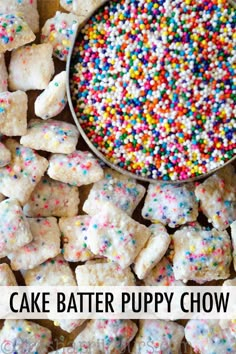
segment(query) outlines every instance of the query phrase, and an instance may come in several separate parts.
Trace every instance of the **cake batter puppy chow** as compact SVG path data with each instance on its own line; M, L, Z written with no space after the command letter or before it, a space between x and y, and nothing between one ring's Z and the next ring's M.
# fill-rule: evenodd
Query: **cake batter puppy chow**
M14 270L23 270L32 269L37 266L41 264L47 260L56 256L60 253L60 231L57 223L57 219L52 217L46 218L27 218L33 238L31 242L24 246L16 250L9 255L11 262L11 268Z
M201 209L208 219L209 222L212 223L215 228L219 230L223 230L227 229L232 222L236 220L236 174L235 169L233 165L228 165L211 176L197 186L195 192L196 196L200 201L200 205Z
M51 179L47 176L43 176L37 185L31 195L29 199L27 204L23 208L25 214L29 217L47 217L51 216L62 217L70 217L74 216L78 214L78 207L80 202L79 195L79 191L77 187L73 186L57 181Z
M144 279L161 259L162 259L168 249L171 239L170 235L167 232L165 227L161 224L152 224L149 228L151 231L151 235L144 247L141 251L137 257L134 262L134 270L139 279Z
M9 66L9 87L11 91L20 90L24 91L35 90L44 90L48 85L55 71L54 63L52 57L53 49L51 45L46 43L44 44L34 44L30 46L23 46L16 50L11 54L11 58Z
M75 151L68 155L62 154L54 154L50 157L49 162L49 167L47 172L49 176L53 179L78 187L96 182L102 179L104 175L103 169L100 165L99 161L95 158L91 152L75 150Z
M88 246L95 255L104 256L120 265L124 269L133 263L136 257L142 249L151 235L151 231L145 226L130 218L126 213L114 206L104 203L100 212L92 217L88 230Z
M27 128L27 118L28 102L28 98L25 92L19 90L15 92L8 92L8 91L0 93L0 133L10 137L15 136L20 136L26 134Z
M5 59L4 54L0 54L0 92L4 92L8 90L8 74L5 62Z
M24 215L22 208L19 202L15 199L6 199L0 203L0 258L4 257L17 250L21 247L31 242L33 237L30 228L28 221Z
M51 44L53 48L53 52L54 56L63 61L66 61L70 49L73 43L75 36L76 36L79 23L79 18L75 15L71 13L67 14L59 11L57 11L54 17L47 20L42 29L41 38L41 43L47 43Z
M34 151L21 145L15 140L11 139L7 139L4 144L11 153L11 161L7 166L0 168L0 192L7 197L14 198L20 201L22 205L26 204L29 199L31 194L39 181L44 174L48 166L48 162L47 159L39 155Z
M0 167L3 167L9 164L11 160L11 152L6 148L4 144L0 142Z
M26 134L21 137L20 141L22 145L29 147L36 150L41 150L53 153L58 153L69 154L75 151L76 147L78 141L79 133L75 126L69 123L51 119L47 121L44 121L40 119L32 119L28 124L28 128Z
M196 220L198 216L198 203L194 194L194 185L190 183L181 185L167 184L155 183L157 184L149 184L148 190L143 209L142 210L142 214L143 218L147 219L152 221L159 222L170 227L174 228Z
M95 183L92 187L88 197L83 206L83 210L90 215L94 215L99 211L101 206L103 202L108 202L112 204L121 209L129 215L131 216L138 205L142 199L146 191L145 187L137 183L135 179L125 176L109 168L104 168L104 178Z
M35 109L35 115L45 120L56 116L62 112L65 107L67 103L66 88L66 71L62 71L62 72L56 75L46 88L37 98L34 105Z
M87 261L94 258L95 256L88 247L88 239L89 235L88 232L88 228L90 223L91 217L87 215L81 215L77 216L64 218L59 219L59 226L62 234L63 244L63 254L65 259L70 262L82 262Z

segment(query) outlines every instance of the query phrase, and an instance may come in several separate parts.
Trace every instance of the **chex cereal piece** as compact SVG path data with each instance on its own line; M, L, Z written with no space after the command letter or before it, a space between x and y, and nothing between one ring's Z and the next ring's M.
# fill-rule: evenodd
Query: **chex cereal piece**
M29 243L32 239L32 234L29 225L21 207L19 203L16 199L6 199L0 203L0 258L5 256L23 246Z
M9 13L17 15L18 15L20 18L21 16L35 34L39 31L39 14L37 10L37 0L0 0L0 13Z
M52 45L44 43L46 44L42 44L22 47L12 52L9 68L9 86L12 91L17 90L27 91L30 90L42 90L46 88L49 83L51 78L55 72L52 56Z
M231 336L232 335L236 340L236 313L232 314L232 319L221 319L219 323L221 328L224 330L229 330ZM236 285L236 278L235 278L233 279L232 279L224 281L223 285L223 289L221 290L225 290L224 288L228 286L233 287L235 287Z
M187 324L185 328L185 336L188 343L193 348L195 353L204 354L219 354L236 353L236 342L235 337L231 335L229 329L222 329L219 324L219 320L205 320L191 319Z
M135 280L134 276L129 267L123 270L120 266L115 263L111 262L101 262L97 263L93 263L81 265L77 266L76 271L75 269L77 282L79 286L135 286Z
M38 266L31 270L27 270L23 275L27 286L76 286L76 283L74 275L70 267L68 262L64 259L62 255L59 255L53 259L48 260L44 263ZM81 325L85 320L57 320L53 325L60 326L64 330L70 333L77 327Z
M110 354L118 354L124 352L124 350L132 340L136 334L138 329L136 325L133 321L129 320L91 320L87 325L83 331L77 336L72 346L77 350L77 352L97 354L99 353Z
M70 262L83 262L91 259L95 257L93 253L88 249L87 245L88 233L87 233L91 217L87 215L82 215L78 216L59 219L59 226L62 233L63 239L63 254L65 259Z
M213 225L217 230L223 230L227 228L232 222L236 220L236 173L233 165L229 165L217 172L202 183L197 186L195 192L196 196L200 201L201 209L208 219Z
M0 13L0 54L15 49L35 40L36 37L26 22L21 18L16 15L12 14Z
M4 263L0 264L0 286L17 286L17 282L14 274L8 264Z
M54 77L54 78L49 84L45 90L38 96L35 102L35 115L43 119L48 119L57 116L65 107L67 102L66 89L66 71L63 71Z
M133 220L124 212L113 205L104 203L103 207L99 213L92 217L88 231L89 238L88 239L88 246L94 254L104 256L120 265L123 269L127 267L132 263L151 235L151 231L145 226Z
M53 180L44 175L32 193L28 202L24 207L24 212L26 216L33 217L46 217L50 216L63 217L69 217L77 215L78 211L79 199L79 191L77 187L70 186L70 185Z
M9 136L20 136L26 134L27 128L27 116L28 102L28 98L25 92L21 91L17 91L15 92L4 92L0 93L0 133Z
M11 155L10 151L6 148L4 144L0 142L0 167L3 167L10 163L11 159Z
M48 354L48 349L52 341L51 331L48 329L33 322L24 320L5 320L4 325L0 333L0 353L4 354L7 353L15 353L20 354L27 353Z
M68 155L58 154L52 155L49 160L49 164L48 175L52 178L59 181L73 185L77 186L86 185L96 182L103 178L103 170L99 164L98 160L89 152L85 151L79 151L77 150L72 153Z
M79 20L79 24L81 24L85 21L101 6L107 2L107 0L89 0L85 1L77 0L60 0L60 4L63 8L69 12L75 13L78 16Z
M46 21L42 29L41 40L44 43L50 43L53 47L53 53L59 60L66 61L70 49L72 45L78 29L79 21L78 17L73 14L64 13L57 11L54 17Z
M152 224L149 228L151 231L151 236L148 240L144 247L138 255L135 260L134 270L139 279L144 279L155 265L162 259L168 248L170 243L171 239L164 226L160 224Z
M4 54L0 54L0 92L4 92L8 90L8 74L5 62Z
M73 8L73 0L60 0L60 6L66 10L66 11L71 12L72 12Z
M135 179L125 176L109 168L104 170L104 178L94 184L89 194L88 198L85 202L83 206L83 210L90 215L95 215L100 209L100 202L110 202L127 213L127 214L131 216L133 212L143 197L145 193L145 188L141 185L137 183Z
M165 184L155 183L157 184L150 184L148 190L144 206L142 210L142 216L146 219L159 222L170 227L175 227L196 220L198 215L198 204L194 194L194 184L177 185Z
M152 348L154 353L156 349L160 353L176 354L180 353L180 349L182 340L184 336L184 327L175 322L160 320L139 320L139 331L137 336L136 336L134 345L131 353L135 354L142 353L149 353Z
M23 136L22 136L20 141L22 145L29 147L36 150L41 150L56 153L70 154L75 150L79 135L77 128L73 125L69 123L62 121L53 120L43 121L40 119L31 119L28 125L27 133Z
M49 354L75 354L77 353L75 349L71 347L65 347L63 348L62 348L52 352L49 352Z
M234 268L236 272L236 221L235 221L231 224L230 228L231 226L231 235L233 250L233 258Z
M182 286L183 284L180 280L176 280L176 279L174 275L173 268L171 264L166 257L163 257L163 258L151 271L144 280L145 285L148 286Z
M32 192L37 184L40 180L46 170L48 165L48 161L43 157L42 157L29 148L27 148L21 145L16 141L12 139L8 139L5 143L6 147L10 150L11 154L11 162L7 166L0 168L0 192L6 196L18 199L23 206L27 202Z
M227 231L217 231L216 229L206 230L195 227L187 226L175 232L173 236L174 246L174 251L173 266L175 278L187 282L189 279L201 284L208 281L228 278L230 274L229 268L232 260L231 253L231 241Z
M57 219L53 217L49 217L47 218L29 218L28 220L33 238L32 242L18 249L12 253L9 257L11 260L11 266L13 270L21 270L31 269L44 262L48 259L57 256L60 252L60 231L57 223Z

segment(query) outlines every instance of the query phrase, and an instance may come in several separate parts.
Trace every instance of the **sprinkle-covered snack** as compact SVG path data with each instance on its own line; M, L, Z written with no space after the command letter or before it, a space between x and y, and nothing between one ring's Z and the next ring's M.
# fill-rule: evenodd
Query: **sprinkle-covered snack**
M88 239L88 229L91 218L87 215L82 215L78 216L59 219L59 226L62 233L63 243L63 254L65 259L70 262L83 262L91 259L95 257L93 253L89 250L87 245Z
M22 205L26 204L29 198L35 187L40 180L46 170L48 166L48 162L45 158L40 156L31 149L25 147L21 145L16 141L12 139L8 139L5 143L6 147L10 150L11 154L11 162L7 166L0 168L0 192L6 196L18 199Z
M21 18L16 15L8 13L0 13L0 54L17 48L22 46L35 40L36 37L26 22Z
M152 224L149 228L151 232L151 236L144 247L141 251L136 258L134 262L134 270L139 279L144 279L155 265L162 259L168 248L170 243L171 239L164 226L160 224Z
M103 178L104 173L98 161L90 152L84 151L79 151L77 150L72 153L68 155L58 154L52 155L49 160L48 175L52 178L56 180L76 186L87 185L98 181Z
M76 286L75 278L73 272L70 267L68 262L65 261L62 255L58 255L56 258L48 260L46 262L31 270L26 271L23 275L27 286ZM59 326L64 330L70 333L84 322L84 320L55 320L54 325Z
M195 353L204 354L221 354L236 353L236 342L235 337L231 335L229 329L222 329L219 324L219 320L201 320L193 319L188 322L185 328L185 336L187 341L194 350Z
M99 213L92 217L88 231L89 238L88 239L88 245L92 252L96 255L104 256L120 265L123 269L129 266L134 260L144 246L151 235L151 231L145 226L131 219L127 214L116 207L108 203L109 204L104 203L103 207Z
M4 325L0 333L0 354L13 353L21 354L28 353L47 354L50 345L52 340L51 331L48 329L33 322L24 320L5 320Z
M50 43L53 47L53 53L59 60L66 61L70 49L72 45L78 29L79 21L78 17L73 14L64 13L57 11L54 17L47 20L42 29L41 40L44 43Z
M6 256L10 253L15 251L21 247L31 242L32 238L32 234L28 223L26 218L23 213L22 209L19 203L16 199L6 199L0 203L0 258Z
M67 102L66 89L66 71L64 71L59 74L55 76L53 80L51 81L47 87L37 98L35 102L35 115L45 120L57 116L65 107Z
M79 134L77 128L73 125L69 123L61 121L53 120L43 121L40 119L33 119L28 123L28 127L26 135L22 136L20 141L22 145L29 147L36 150L41 150L50 152L55 153L62 153L67 154L71 153L75 150L78 139Z
M0 92L4 92L8 90L8 74L5 62L4 54L0 54ZM1 9L0 11L1 13Z
M77 282L79 286L135 286L135 278L129 267L123 270L120 266L115 263L111 262L103 262L93 263L82 265L77 266L76 271L76 276Z
M20 136L26 134L27 128L27 116L28 102L28 98L25 92L21 91L17 91L15 92L4 92L0 93L0 133L9 136Z
M63 8L69 12L75 13L78 16L79 20L79 24L81 24L89 18L98 8L104 4L108 0L88 0L84 1L78 0L60 0L60 4Z
M3 167L10 163L11 159L11 155L10 151L6 148L4 144L0 142L0 167Z
M153 221L157 221L163 224L174 228L180 225L186 224L187 222L196 221L198 214L198 204L194 194L194 185L192 184L179 185L163 184L158 183L156 184L150 184L148 190L144 206L142 210L142 216L146 219Z
M33 217L47 217L51 216L62 217L71 217L77 215L78 211L79 199L79 192L78 188L53 180L44 175L32 193L28 202L24 207L24 212L26 216Z
M210 177L202 183L197 186L195 192L196 196L200 201L200 205L203 212L216 229L221 230L228 228L231 223L236 220L236 173L233 165L228 165Z
M100 204L104 202L109 202L113 204L117 207L121 209L131 216L133 212L143 197L146 191L144 187L136 182L133 178L127 177L107 167L104 171L104 178L94 184L89 194L88 198L85 202L83 206L83 210L90 215L95 215L100 209Z
M175 276L174 275L173 268L171 264L166 257L163 257L163 258L151 271L144 280L144 284L147 286L182 286L183 284L180 280L176 280Z
M46 218L29 218L28 220L33 238L32 242L18 249L8 256L11 260L11 266L13 270L24 270L31 269L41 264L50 258L57 256L60 252L60 231L57 223L57 219L52 217Z
M173 236L174 246L174 251L173 266L175 278L184 282L191 280L195 281L200 284L213 280L226 279L230 276L230 272L229 268L232 260L231 253L231 241L227 231L217 231L216 229L206 230L196 227L189 226L175 232Z
M184 336L184 327L175 322L160 320L139 320L139 331L137 336L136 336L134 345L132 349L132 354L157 352L158 353L179 354L182 340Z
M37 0L0 0L0 13L10 13L22 17L34 33L37 33L39 30L39 14L37 8Z
M133 321L129 320L91 320L85 328L76 338L73 345L77 352L86 353L97 354L101 353L108 354L117 354L122 353L135 336L138 329L136 325Z
M52 56L52 45L44 43L46 44L42 44L22 47L12 52L9 68L9 86L12 91L17 90L27 91L30 90L41 90L45 89L48 85L55 71Z
M233 260L235 272L236 270L236 221L231 224L231 235L233 250Z
M17 286L17 282L14 274L8 264L4 263L0 264L0 286Z
M73 12L73 1L75 0L60 0L60 6L65 9L65 10L69 12Z

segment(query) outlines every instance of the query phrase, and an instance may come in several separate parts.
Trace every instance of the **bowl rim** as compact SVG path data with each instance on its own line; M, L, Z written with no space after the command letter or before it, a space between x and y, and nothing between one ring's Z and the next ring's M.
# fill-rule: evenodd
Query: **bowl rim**
M145 177L139 175L131 172L120 167L108 160L105 155L96 148L87 136L82 127L75 112L74 107L72 101L72 97L70 83L70 73L72 57L76 41L79 34L88 21L101 7L105 6L105 3L99 7L91 14L79 25L75 35L72 42L68 55L66 65L66 86L67 96L68 102L72 116L81 136L92 152L103 162L108 166L118 172L124 175L128 178L132 178L144 182L148 182L154 184L158 183L171 184L181 184L195 182L199 181L208 177L230 164L236 160L236 154L229 160L224 163L224 164L201 175L183 180L162 180ZM236 0L228 0L230 4L236 7ZM106 0L107 3L110 0Z

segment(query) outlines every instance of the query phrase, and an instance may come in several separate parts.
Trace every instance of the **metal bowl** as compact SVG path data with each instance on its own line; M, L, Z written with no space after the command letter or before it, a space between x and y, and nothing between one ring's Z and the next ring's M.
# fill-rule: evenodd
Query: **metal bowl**
M92 14L89 14L88 18L86 18L82 25L80 25L69 52L66 66L67 80L67 94L69 106L74 120L79 131L84 140L92 152L101 160L107 165L118 172L125 175L125 176L133 178L144 182L155 183L181 184L191 182L195 182L203 179L211 175L236 160L236 155L225 163L225 164L218 167L204 174L191 178L183 180L174 180L176 181L169 180L167 181L145 177L140 176L134 173L128 171L110 162L93 144L87 136L80 124L74 109L72 101L72 97L70 83L70 71L72 56L76 40L81 30L89 19L96 13L98 9ZM228 0L230 4L236 7L236 0ZM103 2L105 3L109 0Z

